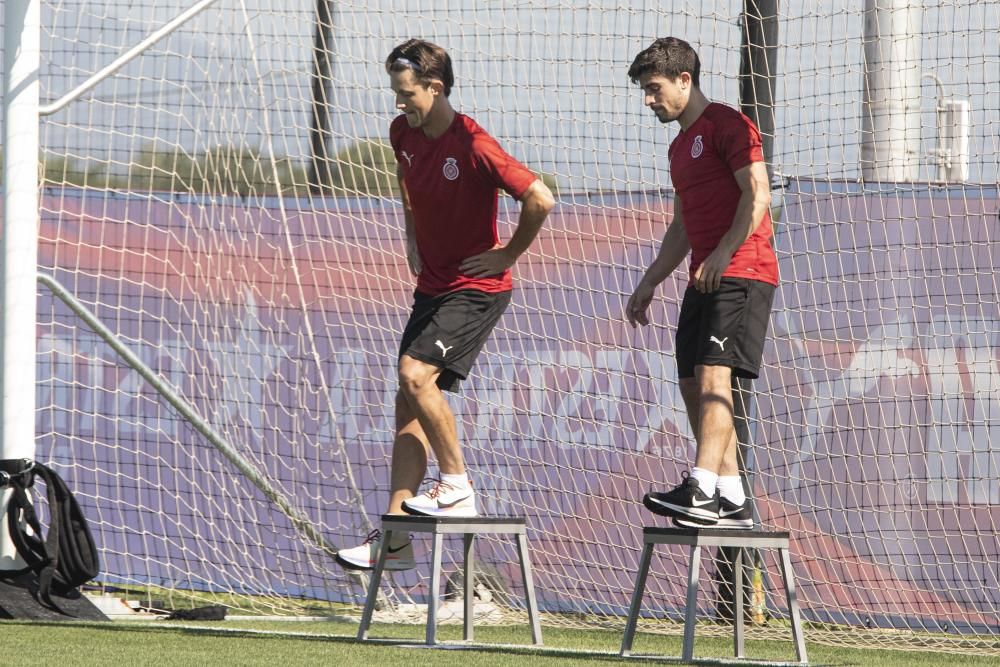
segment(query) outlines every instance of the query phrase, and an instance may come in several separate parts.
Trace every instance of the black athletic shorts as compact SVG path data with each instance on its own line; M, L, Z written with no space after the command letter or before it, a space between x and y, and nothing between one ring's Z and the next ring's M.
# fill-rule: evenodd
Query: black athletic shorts
M678 321L675 349L679 378L694 377L696 365L714 365L732 367L734 376L754 379L758 377L775 289L773 285L762 281L723 277L719 289L710 293L702 293L690 285L685 292Z
M414 302L411 314L403 333L399 356L406 355L443 369L437 379L437 385L444 391L456 391L460 381L466 378L486 341L511 300L511 292L489 293L478 290L466 289L435 296L414 292Z

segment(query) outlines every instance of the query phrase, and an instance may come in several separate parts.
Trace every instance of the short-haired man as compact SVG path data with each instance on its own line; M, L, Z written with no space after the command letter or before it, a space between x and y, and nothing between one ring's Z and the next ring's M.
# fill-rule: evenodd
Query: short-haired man
M777 260L772 245L769 180L762 153L760 133L749 118L729 107L709 101L699 88L700 61L694 49L685 41L671 37L658 39L636 56L627 75L642 88L645 103L662 123L677 121L681 130L669 147L670 172L675 192L673 215L657 255L634 290L625 308L631 326L649 324L647 312L656 287L674 271L691 251L690 280L683 299L677 327L675 350L681 391L697 446L695 467L673 491L648 493L642 502L651 511L671 518L679 525L690 527L752 528L753 522L739 472L733 414L732 377L757 378L778 274Z
M402 335L398 365L399 388L395 401L396 431L392 457L389 514L469 517L477 515L475 494L467 474L454 416L441 390L456 391L510 301L512 285L510 268L535 238L555 201L551 192L531 171L506 153L492 137L469 117L455 111L448 100L454 80L450 56L440 46L413 38L392 49L385 63L400 115L390 125L390 141L396 157L405 221L408 264L417 281L412 312ZM351 569L373 569L382 536L375 530L360 546L338 551L337 562ZM521 202L518 226L506 246L498 242L497 221L499 188ZM399 570L414 567L413 550L407 537L399 544L388 545L386 569ZM417 496L431 450L436 457L441 477L425 492Z

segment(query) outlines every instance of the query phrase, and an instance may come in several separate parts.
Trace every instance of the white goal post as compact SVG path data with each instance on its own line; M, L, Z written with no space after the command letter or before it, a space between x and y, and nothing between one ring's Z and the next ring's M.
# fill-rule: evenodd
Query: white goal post
M35 395L30 389L35 385L35 345L38 206L38 170L39 120L38 116L40 43L39 2L35 0L15 0L4 4L3 117L3 229L0 235L0 259L3 263L0 290L0 459L33 459L35 455ZM0 570L15 570L25 566L7 531L0 529ZM4 517L11 491L3 487L0 491L0 517Z
M634 332L623 319L623 303L652 258L674 209L666 150L678 127L658 124L625 74L634 55L658 36L681 36L698 48L707 97L740 107L741 51L751 2L716 3L711 10L677 0L639 9L608 1L508 3L298 0L281 6L259 0L150 3L10 0L4 11L4 259L2 451L6 459L34 455L58 468L84 504L105 562L102 586L213 600L257 613L318 614L356 604L364 590L330 560L329 550L359 543L384 509L391 451L396 352L414 286L406 266L388 125L395 113L382 60L403 39L422 36L446 47L455 62L454 107L474 118L556 190L558 204L536 243L515 267L515 298L460 394L451 402L486 512L527 516L544 624L623 627L644 524L643 493L673 484L692 463L694 449L676 382L672 337L686 277L681 270L659 288L650 327ZM853 645L929 646L993 654L1000 629L1000 317L997 258L1000 254L1000 82L1000 1L837 2L777 4L770 170L781 277L761 379L754 384L748 465L762 527L789 531L808 640ZM642 630L673 632L684 608L684 558L654 561ZM506 613L524 610L508 544L484 539L480 557ZM401 600L424 598L427 579L408 573L394 576L390 592ZM509 236L517 205L501 198L501 237ZM757 620L788 614L769 596ZM708 589L698 603L713 614L720 600ZM757 580L767 587L775 565L766 561Z

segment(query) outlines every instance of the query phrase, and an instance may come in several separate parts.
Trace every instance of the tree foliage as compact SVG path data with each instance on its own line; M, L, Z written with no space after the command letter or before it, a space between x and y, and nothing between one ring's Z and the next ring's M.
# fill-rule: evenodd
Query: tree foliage
M127 161L110 162L42 152L40 175L45 186L68 186L138 192L179 192L211 195L270 196L274 195L303 196L315 191L337 196L398 197L395 155L386 140L362 140L342 149L331 159L318 161L312 170L308 161L281 156L271 159L251 147L219 146L200 152L190 152L180 147L160 148L153 144L147 144L130 155ZM554 175L542 173L540 177L555 193L559 190ZM326 184L321 188L313 181L322 176Z

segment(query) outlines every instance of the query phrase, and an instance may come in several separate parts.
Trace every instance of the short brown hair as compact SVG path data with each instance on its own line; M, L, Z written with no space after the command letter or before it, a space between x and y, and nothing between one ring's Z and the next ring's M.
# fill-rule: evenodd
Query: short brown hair
M637 83L640 77L646 74L660 75L675 81L683 72L687 72L691 75L693 87L699 88L700 66L700 61L696 52L690 44L683 40L673 37L658 38L648 47L639 53L635 58L628 71L629 76L633 83Z
M387 72L399 72L409 69L413 71L416 79L426 86L433 80L439 80L443 83L445 97L449 96L454 83L454 76L450 57L443 48L426 40L410 39L400 44L393 49L386 60L385 67Z

